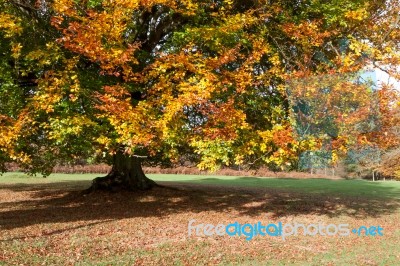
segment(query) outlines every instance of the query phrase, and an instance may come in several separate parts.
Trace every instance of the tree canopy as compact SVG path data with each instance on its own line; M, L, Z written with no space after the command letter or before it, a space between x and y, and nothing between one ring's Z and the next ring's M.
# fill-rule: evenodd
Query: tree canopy
M355 76L370 66L383 68L393 76L398 77L400 27L399 2L390 0L325 1L319 0L278 1L258 0L181 0L75 0L42 1L24 0L0 0L0 133L0 164L15 161L31 172L49 173L54 165L84 157L111 162L112 157L119 152L133 156L145 156L159 162L176 162L182 159L195 161L201 169L216 169L222 165L265 165L279 169L296 169L301 153L322 148L326 137L333 141L334 161L354 145L365 144L383 146L388 149L398 145L398 136L390 130L394 123L390 114L397 103L391 88L383 88L378 96L366 83L357 82ZM376 114L379 107L380 126L373 130L361 130L360 125L370 116ZM332 129L299 133L298 128L301 123ZM301 102L314 106L309 116L300 108Z

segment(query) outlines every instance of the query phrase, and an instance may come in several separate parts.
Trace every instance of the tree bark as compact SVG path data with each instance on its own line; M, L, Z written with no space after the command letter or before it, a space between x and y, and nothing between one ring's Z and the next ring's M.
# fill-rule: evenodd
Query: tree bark
M141 158L133 156L129 156L121 152L117 152L114 156L112 169L106 176L102 177L98 177L93 180L92 185L87 192L90 192L98 190L106 190L110 191L127 190L147 190L157 185L154 181L146 177L142 169L141 162Z

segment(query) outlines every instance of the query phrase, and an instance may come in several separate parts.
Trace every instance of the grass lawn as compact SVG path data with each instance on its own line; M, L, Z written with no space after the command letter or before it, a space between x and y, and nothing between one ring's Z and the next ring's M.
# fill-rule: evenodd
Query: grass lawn
M47 178L31 177L18 173L7 173L0 177L0 264L10 265L196 265L396 265L400 260L400 181L375 182L352 180L302 179L177 175L147 175L167 187L144 192L126 192L114 193L98 192L88 195L82 195L81 191L89 186L92 179L99 175L89 174L74 175L54 174ZM258 236L247 242L243 236L188 236L188 221L195 218L195 223L228 224L237 221L241 223L296 223L349 224L350 229L362 226L382 226L383 236L360 236L353 234L346 236L290 236L285 239L269 236Z

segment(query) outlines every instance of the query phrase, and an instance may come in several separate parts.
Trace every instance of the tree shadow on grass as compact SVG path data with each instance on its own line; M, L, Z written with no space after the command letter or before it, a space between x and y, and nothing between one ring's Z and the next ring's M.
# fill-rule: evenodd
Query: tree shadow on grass
M232 186L233 180L220 181L218 185L202 184L177 183L161 182L168 187L157 187L149 191L122 191L115 193L103 192L99 191L88 195L83 195L82 190L90 185L90 181L61 182L40 184L4 184L0 190L0 230L6 230L39 224L54 223L65 223L83 221L89 223L139 217L160 217L187 212L198 213L209 211L224 212L236 211L240 214L255 217L267 212L276 218L308 214L336 217L344 215L356 218L378 217L398 211L400 206L399 201L389 197L382 197L378 198L370 197L342 195L338 193L328 193L296 192L285 189L256 186L250 187ZM379 187L379 193L393 194L390 187ZM9 199L7 195L11 195Z

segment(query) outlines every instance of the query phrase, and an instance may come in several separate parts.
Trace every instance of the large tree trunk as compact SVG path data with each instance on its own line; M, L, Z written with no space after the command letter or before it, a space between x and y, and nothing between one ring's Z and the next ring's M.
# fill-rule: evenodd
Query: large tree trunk
M146 177L142 169L141 163L141 159L138 157L130 156L126 155L121 152L117 152L114 156L113 166L111 170L107 176L95 178L92 183L92 187L87 190L90 192L97 190L105 190L114 191L122 189L129 190L146 190L151 188L157 185L154 181Z

